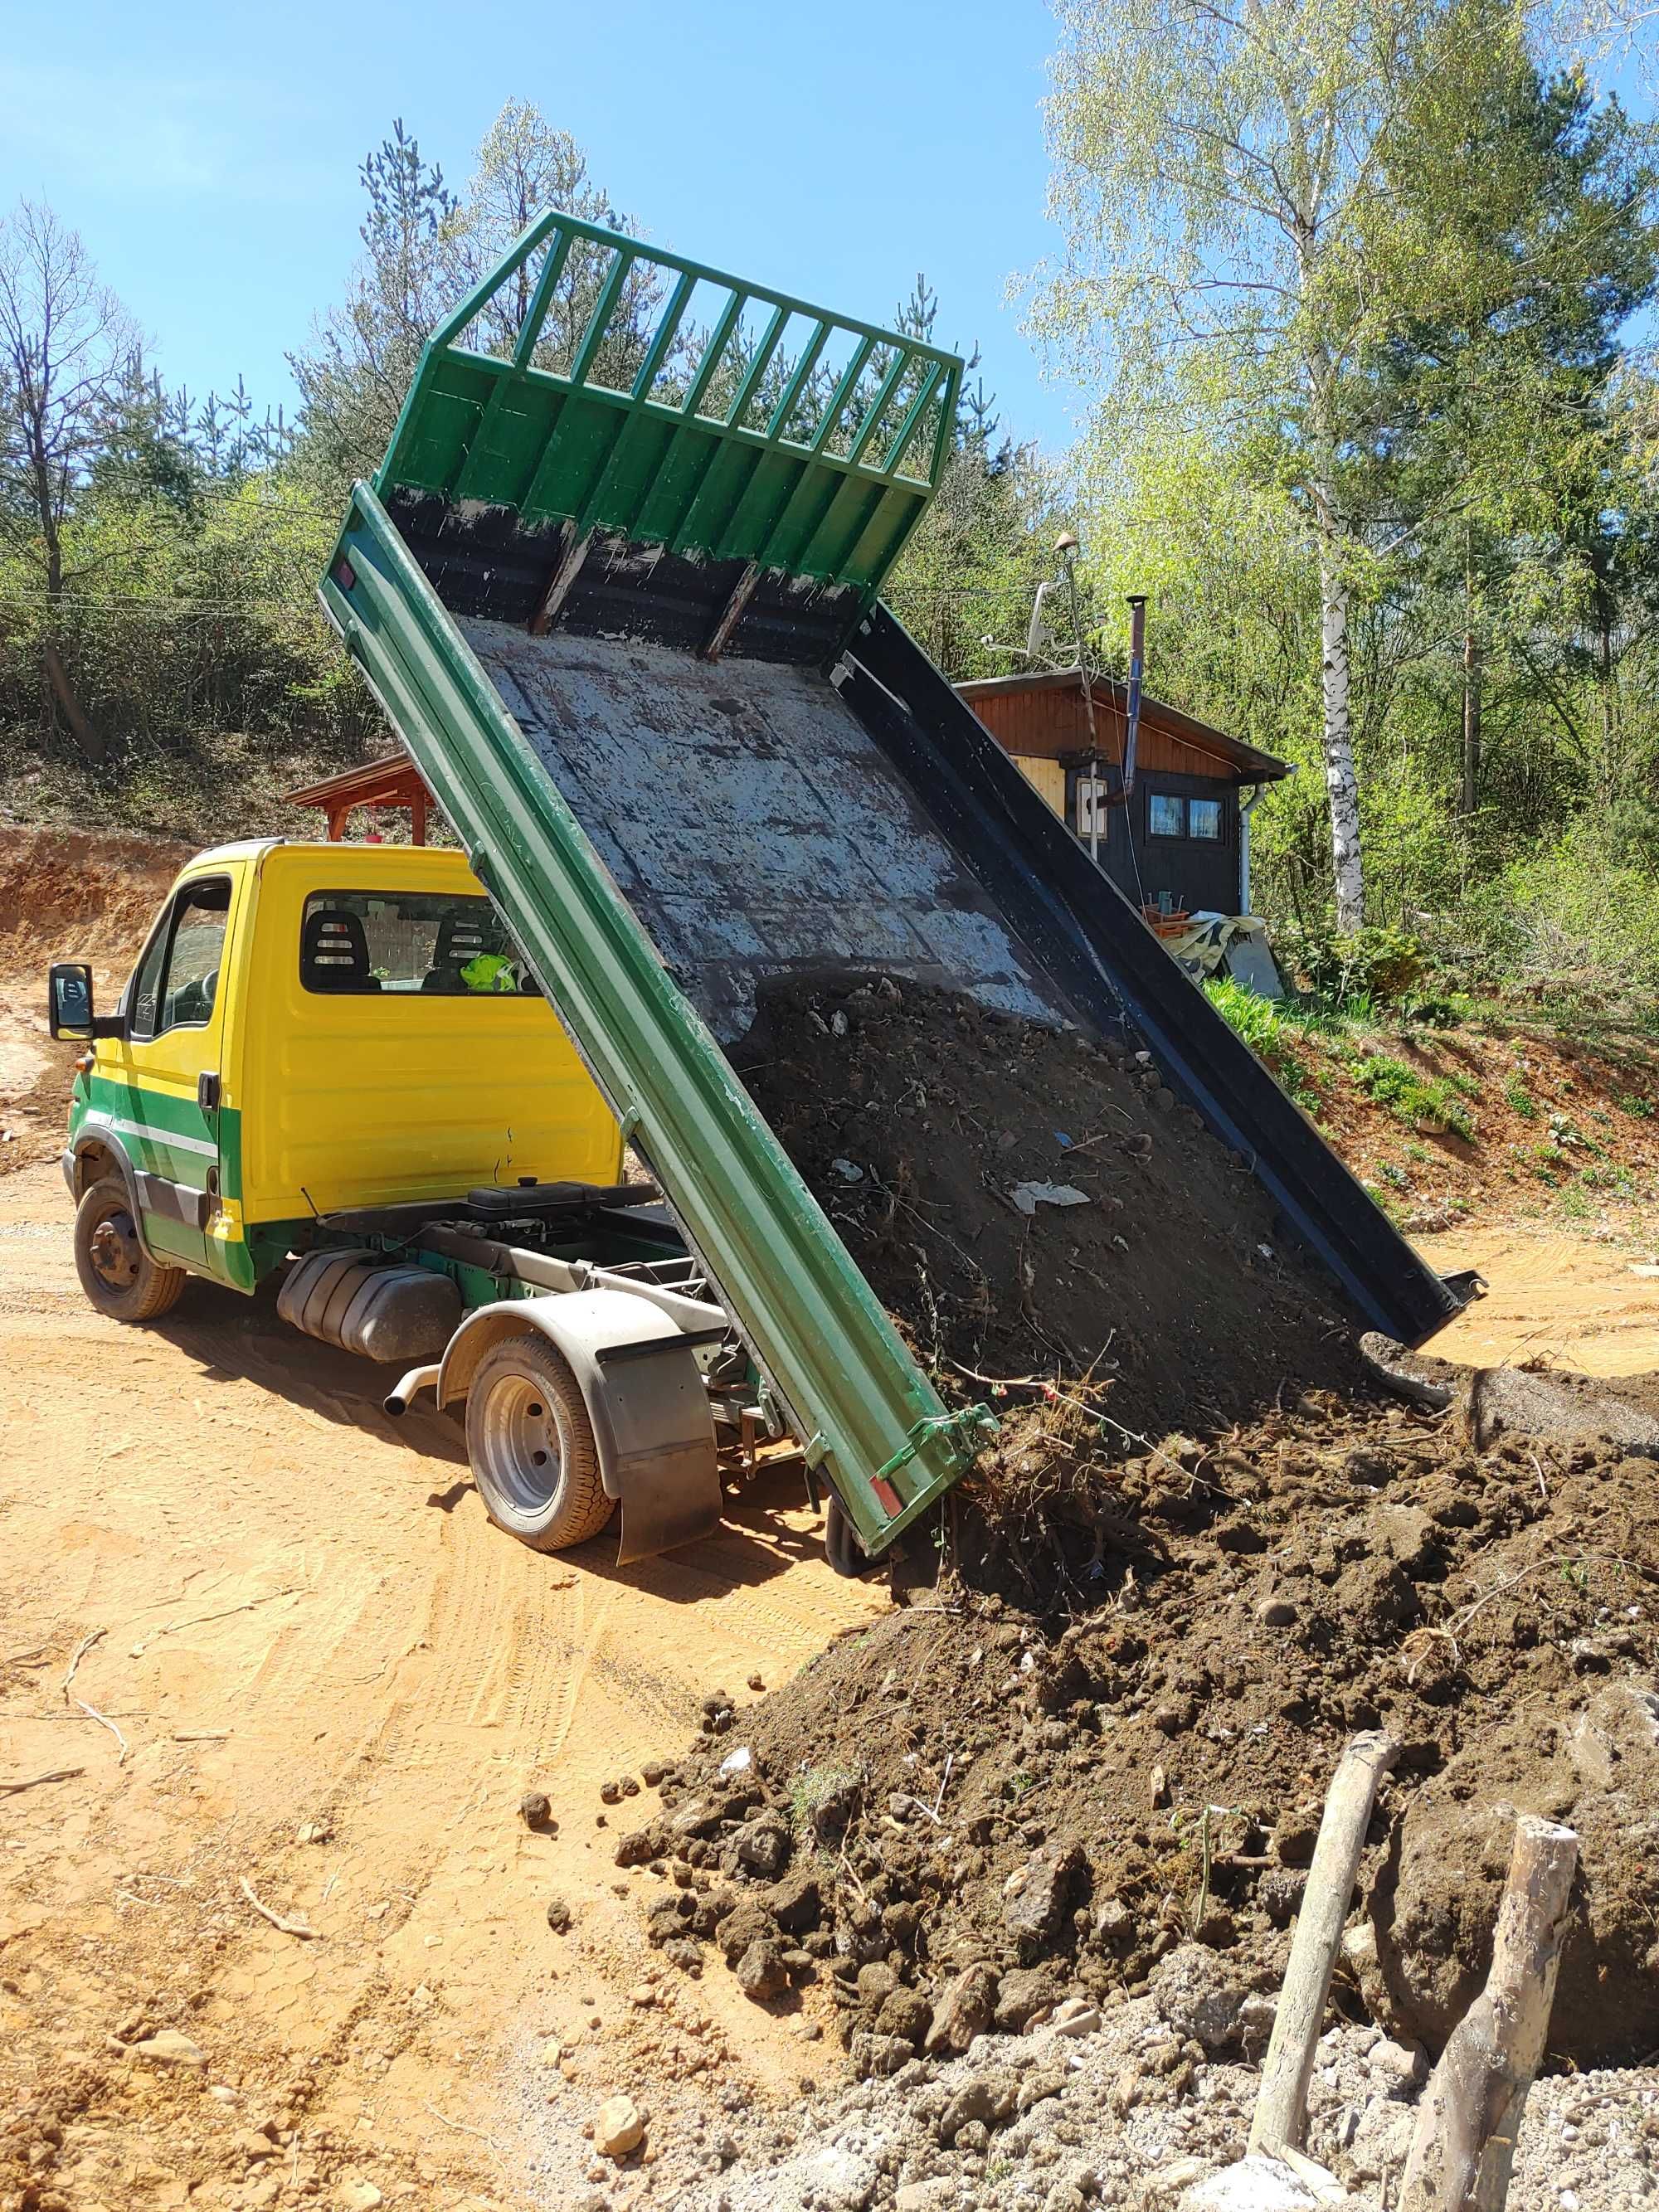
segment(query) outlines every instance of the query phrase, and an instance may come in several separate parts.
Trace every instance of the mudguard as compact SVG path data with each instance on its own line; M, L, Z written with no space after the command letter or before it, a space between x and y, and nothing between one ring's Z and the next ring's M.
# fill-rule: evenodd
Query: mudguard
M561 1352L578 1380L592 1426L604 1488L623 1506L619 1565L713 1534L721 1518L721 1497L712 1413L691 1344L669 1316L647 1301L622 1291L601 1289L501 1302L478 1309L460 1325L445 1352L435 1388L439 1407L465 1395L483 1353L507 1337L538 1332Z

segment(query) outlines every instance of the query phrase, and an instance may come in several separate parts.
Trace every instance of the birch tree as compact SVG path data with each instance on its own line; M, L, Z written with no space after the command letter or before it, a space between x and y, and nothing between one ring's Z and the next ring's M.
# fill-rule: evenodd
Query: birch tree
M52 695L87 763L100 766L108 758L108 741L80 697L59 647L57 617L74 573L66 552L65 532L106 436L133 341L132 329L114 295L102 284L79 236L44 205L21 199L0 225L0 541L23 553L47 602L48 620L42 645L44 672Z
M1412 255L1390 255L1386 147L1416 84L1456 19L1445 0L1058 0L1061 35L1046 114L1054 175L1050 204L1067 249L1039 289L1036 326L1103 381L1100 428L1106 440L1133 441L1147 416L1204 411L1212 435L1268 435L1278 466L1304 507L1316 547L1321 605L1322 747L1338 925L1346 933L1364 925L1364 884L1351 692L1350 606L1366 550L1347 496L1348 464L1369 393L1364 364L1413 297L1425 273Z

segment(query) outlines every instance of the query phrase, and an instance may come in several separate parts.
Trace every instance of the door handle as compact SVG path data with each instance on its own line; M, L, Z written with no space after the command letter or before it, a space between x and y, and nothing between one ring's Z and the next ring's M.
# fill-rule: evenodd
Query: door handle
M198 1109L204 1112L213 1111L219 1107L221 1101L221 1077L216 1072L204 1072L198 1075L197 1098Z

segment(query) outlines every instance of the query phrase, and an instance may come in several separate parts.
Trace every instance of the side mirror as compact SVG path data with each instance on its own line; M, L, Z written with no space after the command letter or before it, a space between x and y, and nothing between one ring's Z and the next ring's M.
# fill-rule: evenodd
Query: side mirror
M90 964L83 962L54 963L49 972L49 1031L54 1039L88 1041L118 1033L119 1018L98 1018L94 1012L93 977Z

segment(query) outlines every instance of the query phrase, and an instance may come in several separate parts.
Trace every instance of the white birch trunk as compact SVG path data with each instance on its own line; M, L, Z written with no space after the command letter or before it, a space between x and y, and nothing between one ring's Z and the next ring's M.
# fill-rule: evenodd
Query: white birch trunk
M1334 523L1328 520L1321 533L1320 563L1324 766L1330 816L1338 931L1349 934L1364 927L1364 902L1358 781L1352 735L1348 634L1349 591L1342 568Z

